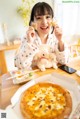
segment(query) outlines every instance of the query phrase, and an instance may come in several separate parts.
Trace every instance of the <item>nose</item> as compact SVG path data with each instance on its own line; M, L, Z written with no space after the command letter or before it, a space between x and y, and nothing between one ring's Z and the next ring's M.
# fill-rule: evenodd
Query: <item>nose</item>
M46 24L47 22L47 20L44 15L42 19L42 24Z

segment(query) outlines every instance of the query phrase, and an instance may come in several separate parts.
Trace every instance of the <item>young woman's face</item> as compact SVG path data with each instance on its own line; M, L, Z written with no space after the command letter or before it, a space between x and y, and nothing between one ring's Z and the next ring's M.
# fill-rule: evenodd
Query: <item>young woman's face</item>
M41 34L44 35L49 34L49 33L51 29L51 25L50 24L52 20L52 16L50 15L46 15L38 16L39 15L35 16L34 21L36 23L37 27L37 31L40 36Z

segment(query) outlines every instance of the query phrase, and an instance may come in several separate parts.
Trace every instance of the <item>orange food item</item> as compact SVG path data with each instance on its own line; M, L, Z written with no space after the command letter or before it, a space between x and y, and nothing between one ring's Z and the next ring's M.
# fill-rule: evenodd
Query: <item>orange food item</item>
M67 90L60 86L56 84L48 83L46 83L42 82L44 83L39 83L34 85L29 88L22 94L20 102L20 108L21 112L25 119L64 119L66 117L68 118L72 110L72 99L70 94Z
M56 22L52 21L50 24L50 25L55 26L56 24Z
M37 29L37 24L33 22L32 21L31 25L36 31Z

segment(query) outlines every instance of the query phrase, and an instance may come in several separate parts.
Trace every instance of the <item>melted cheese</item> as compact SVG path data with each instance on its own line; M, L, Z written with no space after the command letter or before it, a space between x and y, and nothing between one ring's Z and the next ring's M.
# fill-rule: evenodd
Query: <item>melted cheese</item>
M59 109L60 111L63 110L65 105L66 105L66 101L65 98L62 93L61 94L57 88L54 88L50 86L49 88L45 87L46 88L43 87L39 89L39 91L35 94L35 98L34 96L31 96L27 103L31 110L33 110L35 116L36 114L38 117L45 114L50 112L51 111L55 110L53 113L53 115L57 114L57 110L59 113ZM56 110L56 114L55 112Z

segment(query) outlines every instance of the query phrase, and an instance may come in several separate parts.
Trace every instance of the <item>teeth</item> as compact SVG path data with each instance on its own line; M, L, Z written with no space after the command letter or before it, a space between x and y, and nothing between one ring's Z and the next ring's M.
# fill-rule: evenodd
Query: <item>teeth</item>
M47 27L42 27L42 29L47 29Z
M32 21L31 25L36 31L37 29L37 24L33 22Z

